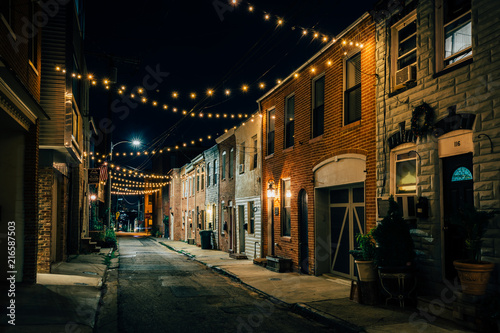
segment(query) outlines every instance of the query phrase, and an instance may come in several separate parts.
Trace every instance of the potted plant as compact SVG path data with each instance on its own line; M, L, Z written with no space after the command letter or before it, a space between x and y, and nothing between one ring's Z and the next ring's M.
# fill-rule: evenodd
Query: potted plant
M370 232L363 234L360 233L356 235L356 239L358 247L354 250L348 251L354 256L355 262L357 266L358 274L360 281L365 282L376 281L377 279L376 267L374 264L375 252L376 246L372 234L373 228Z
M493 212L478 211L473 205L469 205L458 209L457 214L453 219L453 223L459 225L464 239L464 246L465 250L468 255L468 259L456 260L453 262L462 286L463 293L473 295L484 295L491 273L495 267L493 263L481 260L481 246L483 237L490 219L494 216Z
M387 214L372 232L373 237L377 244L375 252L375 263L378 267L382 289L390 296L385 300L394 299L399 300L400 306L404 306L404 299L409 297L415 288L416 284L413 261L415 257L414 243L410 233L409 227L402 214L399 206L392 196L389 199L389 208Z

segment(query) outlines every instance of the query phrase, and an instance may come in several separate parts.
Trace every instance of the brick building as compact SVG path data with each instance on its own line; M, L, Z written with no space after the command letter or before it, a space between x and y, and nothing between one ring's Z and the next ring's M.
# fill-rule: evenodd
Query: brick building
M200 234L200 230L204 230L207 228L206 223L205 198L205 164L204 155L200 154L192 160L193 170L193 189L194 193L193 197L194 213L194 222L193 220L194 228L194 232L195 244L199 246L201 245Z
M173 168L168 172L169 182L167 189L164 193L168 194L168 201L164 199L164 211L169 217L168 222L170 239L178 241L184 239L182 219L181 200L181 187L180 168Z
M311 274L332 273L354 279L354 263L348 251L354 248L354 234L368 230L375 226L375 164L375 86L377 82L375 74L375 26L367 12L342 32L324 48L280 83L258 100L259 108L263 116L262 130L263 146L262 187L265 197L262 208L263 230L263 254L292 258L294 269Z
M236 238L239 242L235 252L246 255L250 259L261 257L262 232L261 215L261 196L262 192L261 179L262 175L261 132L262 119L257 112L247 120L241 124L235 129L236 151L235 198L237 210L237 219Z
M81 236L88 235L88 223L83 223L83 210L88 209L88 202L86 172L84 161L88 140L84 140L85 130L89 129L88 122L88 80L76 78L77 73L87 77L83 46L84 14L82 2L69 1L50 14L50 19L42 28L41 93L41 104L51 120L42 120L40 124L40 182L39 187L40 205L38 265L38 272L49 273L51 263L65 260L69 253L79 253Z
M237 247L236 230L235 197L235 159L236 151L234 129L230 129L224 134L218 137L216 141L218 145L219 155L219 168L218 172L219 178L219 213L218 218L219 222L218 229L219 230L218 239L219 249L230 253L234 253Z
M494 55L500 50L498 42L500 27L490 23L498 19L500 11L497 3L485 0L461 1L424 0L401 2L396 6L386 1L380 2L374 15L378 37L376 55L377 73L380 79L377 89L377 195L384 198L392 194L403 204L405 215L412 223L419 275L420 295L439 295L445 286L443 282L456 278L452 260L459 258L462 246L450 219L458 207L472 204L480 210L500 209L499 174L500 148L498 101L500 96L500 59ZM498 216L487 232L483 244L482 259L496 263L496 271L490 280L490 288L498 287L500 280L498 269L500 261ZM429 213L416 216L415 203L423 197ZM432 129L422 124L427 116ZM412 118L416 121L412 131Z
M5 235L0 240L0 257L6 268L8 258L7 237L8 231L15 231L16 246L15 251L15 268L9 269L16 272L16 282L36 283L36 273L38 237L38 165L39 125L41 120L49 119L40 106L41 65L41 26L34 26L33 34L26 36L26 22L33 21L33 15L41 9L36 2L13 1L7 2L3 1L0 6L0 154L2 162L0 166L0 183L2 187L0 194L0 234ZM1 272L2 282L7 278L6 269Z

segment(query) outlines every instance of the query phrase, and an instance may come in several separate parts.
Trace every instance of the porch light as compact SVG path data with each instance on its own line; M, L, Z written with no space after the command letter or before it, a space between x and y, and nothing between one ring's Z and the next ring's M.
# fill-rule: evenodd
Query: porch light
M269 182L269 187L267 191L267 194L268 198L275 198L275 189L273 187L273 182Z
M292 195L290 190L287 190L286 192L286 196L287 198L291 198Z
M92 194L91 193L90 198L91 201L95 201L97 198L98 197L94 194Z

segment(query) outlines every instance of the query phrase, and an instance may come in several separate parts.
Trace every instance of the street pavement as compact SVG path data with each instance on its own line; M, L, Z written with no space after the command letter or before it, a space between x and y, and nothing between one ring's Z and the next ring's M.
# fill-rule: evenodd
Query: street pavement
M332 328L292 312L282 304L274 302L262 294L252 291L231 279L211 270L206 266L159 244L151 238L133 237L119 237L120 263L118 273L117 302L117 332L124 332L333 332ZM109 332L109 328L103 327L98 323L96 332ZM103 322L109 321L103 318Z

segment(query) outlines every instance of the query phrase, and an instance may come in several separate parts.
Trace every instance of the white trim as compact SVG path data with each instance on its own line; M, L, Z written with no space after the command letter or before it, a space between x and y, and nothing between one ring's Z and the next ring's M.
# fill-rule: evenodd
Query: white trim
M332 162L337 162L338 160L345 159L359 159L365 161L366 161L366 157L367 156L359 154L350 153L346 154L343 154L332 157L325 160L313 167L312 171L314 172L323 166Z

